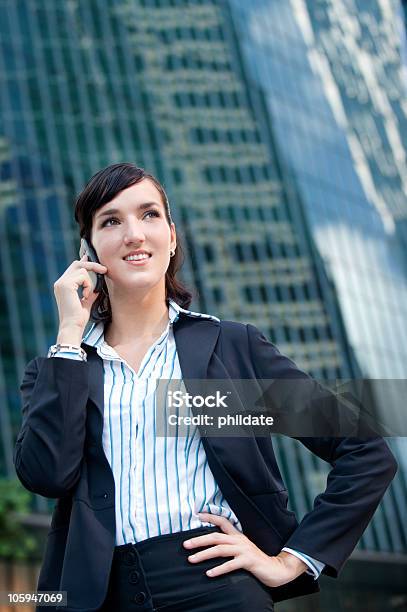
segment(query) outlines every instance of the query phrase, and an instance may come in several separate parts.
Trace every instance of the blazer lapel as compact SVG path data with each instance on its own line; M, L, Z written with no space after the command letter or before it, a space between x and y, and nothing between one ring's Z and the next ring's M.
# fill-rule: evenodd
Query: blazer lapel
M173 328L178 357L183 377L183 379L197 379L201 380L206 379L209 361L215 348L220 332L220 324L212 320L204 319L199 320L180 314L180 320L175 323Z
M203 394L209 390L211 394L219 390L220 393L232 391L233 411L244 413L244 407L241 401L241 395L234 384L224 364L217 354L214 361L208 369L210 360L214 352L220 331L220 324L209 320L196 321L189 319L178 326L174 325L174 332L178 357L185 386L188 392L192 394ZM197 416L202 414L202 409L196 409L192 404L192 413ZM210 386L210 380L220 381ZM223 380L227 381L224 386L220 384ZM202 434L204 429L199 427Z
M209 363L214 351L220 331L220 325L211 321L194 321L189 320L174 330L182 376L185 387L192 396L198 395L215 394L217 390L222 394L230 393L230 404L227 409L227 413L232 415L245 414L245 408L242 402L244 395L231 378L224 364L217 355L209 368ZM197 424L206 452L213 451L218 459L230 474L239 472L242 452L247 452L248 456L255 457L259 452L254 439L254 433L251 427L236 428L236 435L222 436L216 429L209 430L209 435L205 430L205 425ZM195 417L206 413L214 418L213 423L216 428L216 416L226 414L221 408L196 408L192 403L191 410Z

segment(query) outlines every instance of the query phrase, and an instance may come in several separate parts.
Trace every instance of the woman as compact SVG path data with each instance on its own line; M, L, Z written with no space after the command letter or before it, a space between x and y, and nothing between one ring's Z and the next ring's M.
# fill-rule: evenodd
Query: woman
M67 610L152 610L204 612L273 609L273 602L317 591L320 571L335 578L360 537L398 467L382 438L298 438L313 452L333 465L326 490L299 526L293 513L287 510L287 492L277 466L270 437L200 437L200 428L192 426L185 436L157 436L158 403L155 382L162 379L186 380L310 378L251 325L219 320L216 316L188 311L191 295L176 277L183 256L165 192L156 179L131 163L115 164L94 175L77 199L75 214L82 236L93 248L100 263L89 261L86 256L72 263L54 285L60 321L57 343L46 357L37 357L28 364L21 387L24 418L14 454L17 475L28 490L57 499L37 590L67 591ZM104 276L102 294L93 293L90 271ZM83 338L89 318L94 324ZM83 298L76 291L83 286Z

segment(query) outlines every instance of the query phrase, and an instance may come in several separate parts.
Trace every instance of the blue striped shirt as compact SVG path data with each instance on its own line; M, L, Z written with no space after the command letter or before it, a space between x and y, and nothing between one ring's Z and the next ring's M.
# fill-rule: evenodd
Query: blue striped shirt
M182 309L174 300L169 300L169 320L165 330L146 352L137 372L104 340L104 322L93 324L82 340L86 344L94 346L104 365L104 399L103 448L113 473L115 486L116 545L137 542L154 536L212 525L199 519L197 512L208 512L226 517L242 533L242 526L218 486L211 471L197 426L191 425L184 436L156 437L156 384L159 379L179 381L182 386L182 374L177 353L173 327L182 311L191 317L208 318L220 322L215 316ZM309 567L308 573L318 576L325 565L297 551L283 548L302 559ZM77 354L60 351L54 357L81 359Z

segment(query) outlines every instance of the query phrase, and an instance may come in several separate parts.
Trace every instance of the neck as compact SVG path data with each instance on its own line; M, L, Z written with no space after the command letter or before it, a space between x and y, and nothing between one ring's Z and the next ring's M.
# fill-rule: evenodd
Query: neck
M150 292L149 294L133 296L129 302L128 296L110 295L110 301L112 312L112 321L106 327L104 336L107 343L112 347L119 345L128 345L135 341L155 339L160 336L168 324L169 316L168 307L165 300L165 295L161 295L158 299L154 292Z

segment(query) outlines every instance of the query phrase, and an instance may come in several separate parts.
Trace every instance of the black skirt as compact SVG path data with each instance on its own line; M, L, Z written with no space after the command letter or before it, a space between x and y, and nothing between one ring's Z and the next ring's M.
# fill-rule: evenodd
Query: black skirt
M251 573L241 568L216 577L208 577L205 572L233 558L231 557L216 557L193 564L188 559L189 555L213 546L197 547L193 549L186 549L182 544L187 539L215 531L223 532L218 526L212 527L201 527L185 531L157 536L135 543L115 547L107 594L104 603L98 612L139 612L143 611L184 612L246 612L250 610L258 612L273 612L273 603L269 589Z

